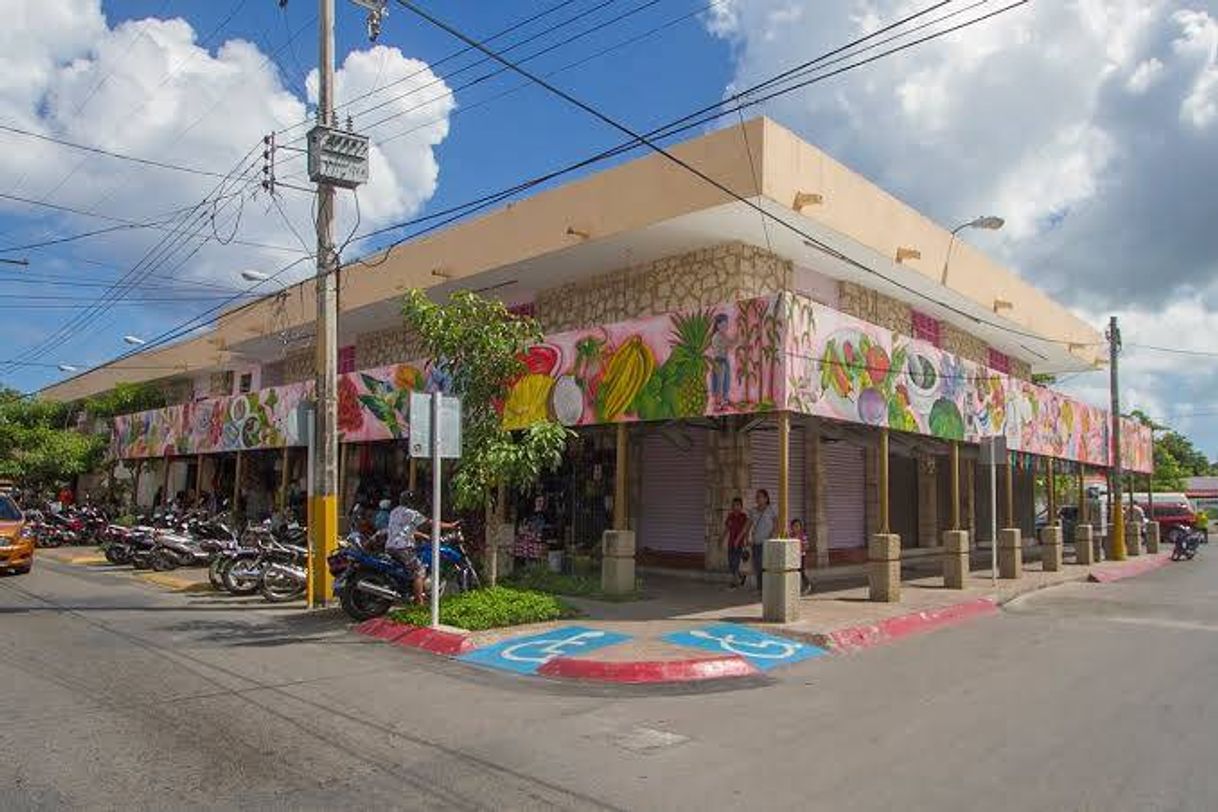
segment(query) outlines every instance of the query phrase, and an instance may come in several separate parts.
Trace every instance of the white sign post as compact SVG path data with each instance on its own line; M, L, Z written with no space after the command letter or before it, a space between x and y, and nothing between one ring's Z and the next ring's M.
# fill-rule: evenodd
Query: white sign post
M431 624L433 628L439 625L441 509L442 459L459 459L461 451L460 399L436 393L430 394L412 393L410 404L410 453L412 457L430 456L432 466L431 569Z
M1006 435L996 435L981 439L980 450L982 464L990 467L990 474L991 574L992 585L996 585L997 577L998 540L997 513L997 469L1000 462L1006 463L1007 458Z

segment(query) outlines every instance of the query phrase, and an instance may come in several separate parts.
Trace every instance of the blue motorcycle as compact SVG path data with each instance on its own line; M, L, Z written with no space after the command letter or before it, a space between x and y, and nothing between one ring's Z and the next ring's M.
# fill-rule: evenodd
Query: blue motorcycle
M401 563L383 552L384 531L367 540L358 533L350 534L339 549L327 559L329 570L335 579L333 590L343 609L353 620L360 621L384 615L394 604L413 602L413 587L411 575ZM480 585L478 575L466 550L460 528L442 537L440 547L441 565L439 596L475 589ZM432 551L430 542L419 542L417 546L418 559L425 573L425 595L429 596L432 588L431 579Z

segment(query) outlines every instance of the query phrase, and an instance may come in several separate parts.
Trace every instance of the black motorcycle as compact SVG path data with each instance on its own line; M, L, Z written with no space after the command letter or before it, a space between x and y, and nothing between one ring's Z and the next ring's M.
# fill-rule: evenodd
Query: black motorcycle
M1186 560L1192 560L1195 556L1198 548L1205 538L1205 531L1190 529L1182 533L1177 534L1171 555L1171 560L1175 561Z

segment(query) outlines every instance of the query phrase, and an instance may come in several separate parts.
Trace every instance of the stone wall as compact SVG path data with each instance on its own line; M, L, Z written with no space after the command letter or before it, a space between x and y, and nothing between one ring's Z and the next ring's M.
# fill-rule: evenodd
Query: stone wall
M385 330L363 334L357 337L355 344L355 359L356 369L365 369L410 361L417 361L422 359L426 353L418 336L407 327L401 326Z
M192 380L188 378L173 378L161 382L158 386L164 393L167 405L175 405L192 402L194 398L194 385Z
M234 376L233 371L223 371L210 374L208 394L214 397L219 397L226 396L232 393Z
M941 348L946 351L983 365L988 363L988 346L984 341L948 323L941 323Z
M839 286L839 309L843 312L863 320L905 336L912 335L912 309L909 305L865 287L848 281L840 281Z
M762 249L740 243L728 243L723 245L665 258L646 264L597 276L582 282L570 284L538 293L535 305L536 316L546 331L563 331L751 298L791 288L793 267L791 262Z
M293 353L280 361L265 365L262 371L262 387L279 386L311 379L315 377L316 350L311 347Z

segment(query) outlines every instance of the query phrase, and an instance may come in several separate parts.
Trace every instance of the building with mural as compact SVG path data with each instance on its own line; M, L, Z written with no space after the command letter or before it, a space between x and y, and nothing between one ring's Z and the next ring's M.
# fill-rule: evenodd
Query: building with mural
M343 270L339 398L343 495L395 493L419 474L406 458L409 392L443 390L447 372L423 355L399 311L402 291L420 287L441 298L454 290L476 289L538 319L547 333L504 401L504 421L513 429L550 417L575 431L562 469L547 476L536 493L513 495L513 518L533 536L516 553L592 554L615 519L634 531L639 564L721 571L727 566L721 528L732 499L765 489L807 528L815 567L859 561L881 520L879 476L888 475L889 526L907 548L937 548L942 531L956 525L988 540L989 500L982 497L977 443L1002 434L1011 453L1001 475L1000 523L1034 535L1037 475L1080 477L1112 465L1109 414L1033 381L1097 368L1106 355L1102 336L1059 304L893 197L770 120L758 119L675 145L674 152L747 203L657 155L644 155L412 242ZM157 374L148 367L181 370L159 380L173 405L115 419L112 453L140 475L138 499L148 505L157 490L201 489L260 498L263 509L304 488L305 405L312 395L313 285L307 280L284 294L224 315L209 333L75 376L44 391L45 396L70 401ZM1126 422L1121 437L1126 468L1150 470L1149 433ZM616 480L624 482L625 504L614 497Z

